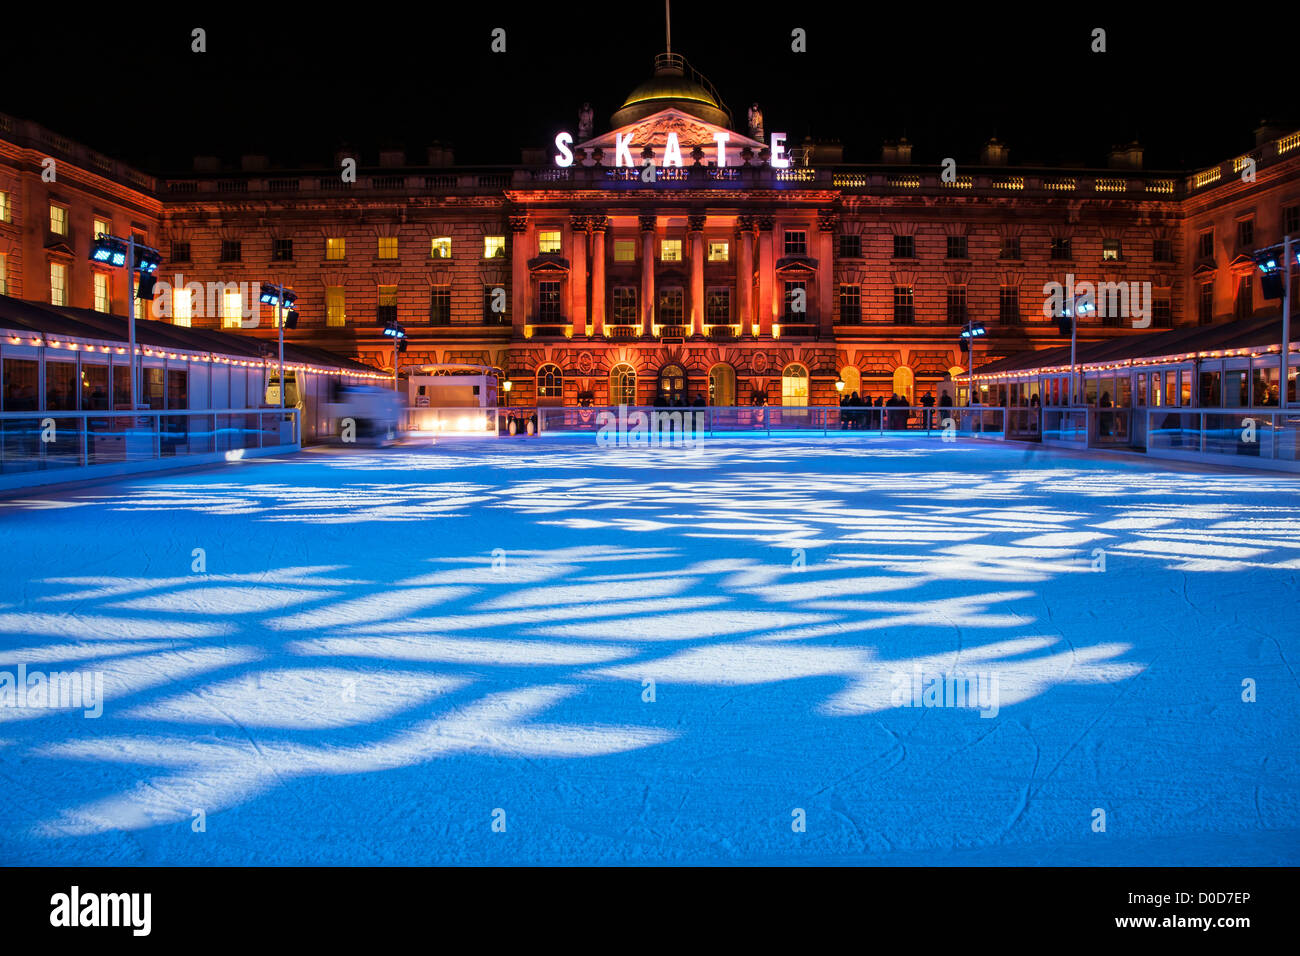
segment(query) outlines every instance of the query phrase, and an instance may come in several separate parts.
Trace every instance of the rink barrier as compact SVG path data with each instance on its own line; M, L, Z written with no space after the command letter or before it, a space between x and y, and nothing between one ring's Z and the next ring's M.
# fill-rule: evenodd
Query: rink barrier
M300 417L298 408L244 408L207 410L64 411L0 413L0 490L200 465L299 451L301 447Z

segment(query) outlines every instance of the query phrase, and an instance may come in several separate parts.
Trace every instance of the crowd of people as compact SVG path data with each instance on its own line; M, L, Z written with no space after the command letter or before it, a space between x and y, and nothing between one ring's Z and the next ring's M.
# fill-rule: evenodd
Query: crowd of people
M840 430L899 430L906 429L914 413L907 398L894 393L887 399L879 395L873 400L854 391L841 399ZM932 409L937 405L934 395L928 391L921 398L922 411L917 415L918 427L929 428L934 425ZM939 408L952 408L952 399L948 392L943 392L937 402Z

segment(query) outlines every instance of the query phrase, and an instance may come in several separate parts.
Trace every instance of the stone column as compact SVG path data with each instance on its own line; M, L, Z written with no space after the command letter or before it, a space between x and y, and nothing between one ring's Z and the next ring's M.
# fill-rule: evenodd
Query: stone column
M656 217L652 215L643 215L639 217L642 243L642 277L640 294L641 298L641 334L649 336L652 332L655 302L654 253Z
M753 286L754 218L750 216L739 216L737 222L739 233L739 244L736 283L737 288L735 320L740 323L742 334L749 334L754 318L752 295Z
M768 216L758 217L759 235L759 278L758 303L760 334L763 338L771 338L773 322L779 303L775 296L774 248L773 241L774 217Z
M834 323L834 296L836 291L834 283L834 234L838 225L838 215L831 210L822 210L818 216L819 241L818 245L817 284L818 320L822 340L829 341L833 335Z
M688 216L688 238L691 260L690 284L691 318L690 322L692 335L700 335L704 334L705 310L704 269L705 255L705 246L703 234L707 217L698 214Z
M514 338L523 339L529 298L529 281L527 263L531 247L530 242L531 235L527 214L509 216L509 222L511 233L511 316Z
M601 338L604 334L604 325L606 301L605 282L605 233L609 225L609 219L603 215L590 216L592 235L591 290L590 310L592 323L592 335Z
M585 335L587 323L587 217L582 215L572 215L570 219L571 256L569 282L571 307L571 313L569 317L574 335Z

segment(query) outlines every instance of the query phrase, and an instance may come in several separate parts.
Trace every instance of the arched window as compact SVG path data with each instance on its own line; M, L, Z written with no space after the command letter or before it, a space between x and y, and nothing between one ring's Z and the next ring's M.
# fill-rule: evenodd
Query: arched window
M782 404L789 406L804 406L808 405L809 383L808 371L805 366L796 363L786 367L782 376Z
M557 399L563 397L563 376L561 371L555 364L546 364L539 368L537 374L537 395L539 399L548 398Z
M839 374L840 380L844 382L844 388L838 397L846 397L850 396L855 392L861 393L861 379L860 370L855 366L849 366L842 369Z
M893 392L901 396L907 400L909 405L916 404L913 400L914 378L912 369L907 366L899 366L893 373Z
M727 364L718 364L711 368L709 374L709 404L716 406L734 406L736 402L736 381L734 368Z
M636 405L636 374L633 368L627 364L618 364L610 371L610 405Z

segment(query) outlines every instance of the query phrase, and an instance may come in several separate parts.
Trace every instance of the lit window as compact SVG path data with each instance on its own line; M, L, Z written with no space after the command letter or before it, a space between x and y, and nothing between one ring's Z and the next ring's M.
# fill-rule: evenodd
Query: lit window
M1103 239L1102 257L1104 261L1118 261L1122 259L1122 244L1120 239Z
M626 364L618 364L610 371L610 405L634 405L636 398L636 374L633 368Z
M66 283L67 267L61 263L51 262L50 267L51 305L62 306L66 304Z
M49 207L50 223L50 232L57 235L66 236L68 227L68 212L66 208L51 203Z
M446 259L451 258L451 246L452 242L451 237L448 236L432 237L430 254L431 258Z
M538 232L539 254L558 254L561 250L561 232L557 230L551 231L542 231Z
M792 406L806 406L808 401L808 372L804 366L797 364L792 364L785 369L782 376L782 404Z
M326 238L326 260L341 260L345 258L346 252L346 238Z
M7 289L7 256L0 253L0 294L8 294Z
M636 244L634 240L615 240L614 245L614 262L633 262L636 258Z
M505 256L505 236L484 236L484 257L489 259L501 257Z
M135 314L138 319L143 319L147 320L152 318L152 312L153 300L148 298L140 298L138 295L138 282L132 281L132 295L135 296Z
M92 239L102 234L112 235L112 227L110 222L103 219L95 218L92 222Z
M661 261L668 262L678 262L682 260L682 243L680 239L664 239L661 244Z
M185 327L190 327L192 323L193 303L193 296L194 290L186 288L173 289L172 301L173 317L173 325Z
M725 241L710 241L708 245L708 261L713 262L727 262L729 259L729 243Z
M11 209L9 192L0 191L0 222L11 222Z
M223 328L242 328L243 298L239 290L223 290L222 309Z
M337 327L345 326L346 321L346 301L344 288L340 286L326 286L326 326Z
M397 237L378 237L378 259L394 259L398 258L398 241Z
M110 313L110 299L109 276L104 273L95 272L93 277L94 281L94 310L103 313Z

